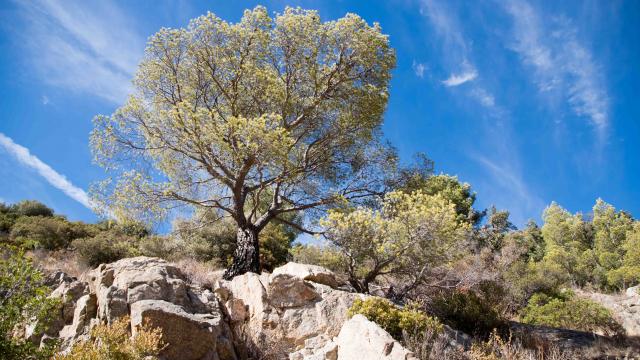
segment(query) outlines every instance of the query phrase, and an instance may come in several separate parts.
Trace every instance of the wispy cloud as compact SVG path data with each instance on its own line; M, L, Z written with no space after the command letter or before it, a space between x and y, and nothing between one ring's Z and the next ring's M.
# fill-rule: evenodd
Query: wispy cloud
M473 81L474 83L467 95L497 116L499 108L496 105L494 96L484 87L478 83L479 73L476 67L471 60L471 46L469 41L465 37L457 19L447 7L447 2L435 0L421 0L420 13L427 18L435 31L442 41L445 62L445 66L450 73L448 77L440 82L445 86L450 88L459 86Z
M474 80L479 75L475 69L472 69L458 74L451 74L450 77L443 81L442 82L445 86L449 87L453 87L458 86L470 81Z
M423 78L425 73L426 67L426 65L425 64L414 61L413 60L412 68L416 76L420 78Z
M576 115L588 117L593 125L602 136L606 130L609 120L609 96L604 84L603 73L589 50L579 40L576 27L567 18L545 16L544 20L535 8L525 0L512 0L504 3L507 11L513 19L514 26L512 47L520 56L524 64L533 67L533 78L541 92L557 91L562 94ZM551 20L545 22L546 17Z
M486 189L486 195L490 195L498 207L503 207L511 212L516 223L523 225L528 219L528 215L540 212L544 206L544 202L530 191L517 164L512 162L507 161L495 162L486 157L478 155L474 155L471 157L480 164L490 176L493 189Z
M31 2L19 2L22 18L27 23L26 32L17 37L27 48L36 68L40 71L43 79L48 83L71 90L96 95L118 104L124 100L131 89L130 81L144 49L144 40L135 30L133 19L128 19L112 2L88 3L78 0L61 2L50 0L40 0Z
M68 196L90 209L92 209L91 203L87 194L84 190L73 185L64 175L60 174L48 165L34 155L30 153L29 149L14 142L13 140L0 132L0 146L4 148L8 153L12 155L21 163L26 166L35 170L50 184L63 192Z
M496 108L496 105L494 96L490 93L484 89L479 87L476 87L470 92L471 96L472 96L478 100L482 105L488 108Z
M41 98L41 100L42 104L46 106L46 105L50 104L50 98L49 100L48 96L44 95Z

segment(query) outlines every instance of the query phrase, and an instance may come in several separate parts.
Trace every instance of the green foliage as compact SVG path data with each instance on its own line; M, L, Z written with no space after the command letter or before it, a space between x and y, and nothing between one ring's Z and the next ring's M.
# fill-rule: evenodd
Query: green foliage
M177 239L176 244L178 252L183 256L206 262L212 261L221 266L229 266L236 246L236 238L237 228L234 222L228 218L225 218L202 224L197 221L181 221L174 224L174 235ZM267 225L259 237L261 266L264 270L271 271L289 260L289 252L298 232L291 227L276 220ZM292 218L291 222L295 223L300 220Z
M52 250L64 248L69 244L71 240L78 236L73 225L63 218L57 217L29 216L24 216L17 219L11 230L10 239L14 244L28 248L43 248L48 250Z
M262 5L246 11L238 23L230 23L210 13L193 20L186 28L162 29L150 38L134 80L135 90L126 103L111 116L96 116L90 141L96 161L111 173L110 179L92 187L93 200L120 219L131 218L149 221L162 220L175 206L187 206L200 210L205 209L228 215L245 235L237 239L245 242L234 255L236 265L228 275L260 270L254 240L267 224L299 211L329 206L351 198L359 198L384 189L383 169L394 162L393 150L380 141L380 129L388 97L388 86L395 63L395 54L379 24L370 25L358 15L350 14L336 20L323 22L318 12L289 7L273 17ZM264 261L269 267L280 261L282 243L269 241L272 246ZM265 193L271 195L266 208L262 204Z
M476 235L478 240L481 245L488 248L493 251L499 251L504 246L505 238L509 231L515 230L517 228L509 221L509 211L497 210L493 205L489 211L486 223L479 230Z
M163 348L161 329L152 329L148 326L144 326L136 331L136 336L131 337L129 331L129 317L124 317L114 321L111 325L101 324L93 328L91 332L91 337L87 340L76 343L72 348L68 354L55 356L53 360L95 360L99 359L112 360L149 360L158 359L158 356Z
M327 246L295 244L291 250L291 254L294 262L307 264L318 265L337 272L345 272L346 270L344 266L348 261L344 258L344 254L334 247L326 245Z
M437 266L446 266L459 256L472 226L466 222L460 222L455 209L455 205L440 195L428 195L418 191L409 194L398 191L387 193L379 210L360 208L344 211L331 211L321 223L326 230L325 236L334 247L343 253L343 258L347 263L343 266L347 271L351 285L361 292L368 292L370 283L383 272L393 274L409 286L403 292L423 281L431 269Z
M438 333L442 331L442 325L437 319L429 316L416 307L411 305L400 308L396 306L388 300L377 297L370 297L365 299L356 299L348 312L348 316L352 316L356 314L360 314L379 325L395 338L399 340L403 337L403 334L417 334L424 333L428 328Z
M568 279L568 275L563 269L544 262L527 262L520 260L513 263L503 274L505 283L508 288L510 295L515 303L515 308L519 308L526 305L529 298L535 293L556 294L561 286L566 283Z
M55 313L55 308L59 305L57 301L46 298L50 291L43 283L43 276L24 255L24 251L5 245L0 245L0 353L3 359L47 359L51 354L51 349L44 349L40 350L31 342L11 335L15 329L28 323L36 323L35 333L42 332L50 319L50 314Z
M123 258L140 255L136 245L138 239L116 231L106 231L100 233L93 237L74 240L72 245L76 250L79 257L85 264L94 267L100 264L113 262Z
M33 200L23 200L11 206L10 211L20 216L37 216L50 217L54 215L53 210L41 203L37 201Z
M525 323L593 332L602 331L609 335L619 335L624 334L623 328L613 319L610 311L598 303L585 299L577 298L571 291L565 291L554 296L550 296L542 293L538 293L531 297L527 306L521 311L521 321Z
M430 305L432 311L440 320L454 328L473 335L484 337L488 336L494 329L503 330L506 324L505 321L494 307L493 298L487 298L488 294L481 291L477 293L469 290L455 290L453 291L444 291L434 297Z

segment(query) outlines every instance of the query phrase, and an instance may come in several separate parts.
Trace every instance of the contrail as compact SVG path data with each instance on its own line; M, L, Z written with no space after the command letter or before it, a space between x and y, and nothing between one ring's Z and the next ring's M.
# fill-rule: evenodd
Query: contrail
M60 174L48 165L35 156L30 153L29 149L16 143L10 138L0 132L0 144L21 163L35 170L49 183L63 192L71 198L77 201L89 209L92 209L91 202L87 194L84 190L73 185L64 175Z

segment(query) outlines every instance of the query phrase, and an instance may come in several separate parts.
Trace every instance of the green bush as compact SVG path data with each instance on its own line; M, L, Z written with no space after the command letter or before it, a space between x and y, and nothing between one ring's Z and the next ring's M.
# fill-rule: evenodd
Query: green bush
M423 333L429 329L437 333L442 332L442 324L435 318L431 317L419 310L414 306L408 306L404 308L400 308L396 306L388 300L376 297L371 297L364 300L357 298L348 312L349 317L360 314L379 325L395 338L399 340L405 335L418 334Z
M433 313L445 323L454 328L469 334L486 338L495 329L502 330L506 328L506 323L499 313L493 306L491 300L483 298L474 292L469 290L465 291L455 290L456 291L444 292L434 296L430 305Z
M50 314L55 314L55 308L60 304L55 300L47 298L50 289L43 285L43 276L24 255L23 251L16 248L0 244L0 359L48 359L53 349L38 349L32 342L12 336L13 332L22 325L31 324L36 324L35 334L45 330L46 325L50 319Z
M578 298L570 291L566 291L556 296L549 296L542 293L538 293L531 297L527 306L521 312L520 320L524 323L592 332L597 332L601 331L609 335L620 335L624 333L623 328L613 319L610 311L599 304L590 300Z
M137 243L137 248L139 255L162 258L168 260L174 260L180 258L180 245L173 237L165 236L152 235L141 238Z
M76 250L81 261L90 266L94 267L103 263L110 263L125 258L139 255L139 251L137 248L138 239L112 231L100 232L96 237L73 240L72 245Z
M64 248L75 238L76 234L71 223L64 219L59 217L29 216L23 216L17 219L11 230L10 237L11 241L16 245L28 248L43 248L49 250L54 250Z
M11 206L10 210L20 216L39 216L50 217L54 215L53 210L41 203L37 201L31 200L23 200Z
M344 255L334 248L327 246L305 245L296 243L290 251L294 262L322 266L336 272L342 272L345 270L343 265L345 262Z

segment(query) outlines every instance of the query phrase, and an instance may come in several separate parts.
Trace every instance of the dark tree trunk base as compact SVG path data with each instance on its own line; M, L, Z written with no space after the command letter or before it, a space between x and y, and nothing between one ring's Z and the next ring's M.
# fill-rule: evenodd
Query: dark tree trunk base
M234 253L232 266L228 268L223 276L224 280L229 280L239 275L249 272L260 274L259 246L258 237L258 233L254 229L248 228L243 229L239 228L237 234L237 246Z

